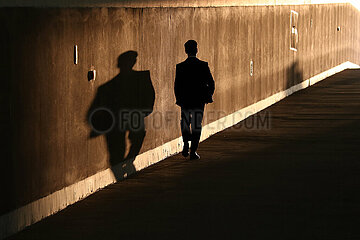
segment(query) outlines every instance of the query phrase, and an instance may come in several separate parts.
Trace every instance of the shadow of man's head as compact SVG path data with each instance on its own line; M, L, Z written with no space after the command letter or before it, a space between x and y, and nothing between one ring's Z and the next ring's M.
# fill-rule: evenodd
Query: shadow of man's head
M132 71L133 68L136 62L138 54L136 51L129 51L122 53L118 58L118 67L119 67L121 72L127 72Z

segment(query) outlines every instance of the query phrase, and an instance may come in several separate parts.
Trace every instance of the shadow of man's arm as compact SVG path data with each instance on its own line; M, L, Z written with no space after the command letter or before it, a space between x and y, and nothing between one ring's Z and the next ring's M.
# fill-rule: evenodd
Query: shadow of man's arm
M150 74L150 71L144 71L143 74L144 74L143 89L143 96L141 96L143 99L143 103L142 105L145 117L151 114L153 111L155 100L155 91L152 82Z

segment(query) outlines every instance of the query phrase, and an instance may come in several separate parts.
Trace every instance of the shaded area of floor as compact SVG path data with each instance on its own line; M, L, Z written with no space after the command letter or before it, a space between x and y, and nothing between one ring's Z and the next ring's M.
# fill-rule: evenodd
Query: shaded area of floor
M11 237L10 239L206 239L317 239L360 239L360 193L360 70L346 70L291 96L237 125L211 137L200 145L199 152L201 159L192 161L186 160L179 155L171 157L132 176L126 180L110 186ZM255 124L258 118L263 120L263 124Z

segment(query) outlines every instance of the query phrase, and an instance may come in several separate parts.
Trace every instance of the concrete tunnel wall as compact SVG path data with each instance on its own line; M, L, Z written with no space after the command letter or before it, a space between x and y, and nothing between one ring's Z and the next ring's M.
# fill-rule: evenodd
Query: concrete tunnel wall
M86 120L88 110L96 94L98 87L118 75L117 58L123 52L134 49L138 54L135 70L149 70L155 93L154 112L145 119L147 131L140 153L153 149L180 136L178 118L167 119L166 112L179 113L179 109L175 104L173 85L176 64L186 58L183 47L184 42L189 39L197 39L199 46L199 58L209 62L216 84L214 103L207 106L206 111L220 113L205 117L204 125L284 90L346 61L360 64L359 45L359 11L349 4L330 4L326 5L262 6L203 8L0 8L0 20L3 24L3 30L0 38L2 83L1 92L1 141L2 165L0 174L2 194L0 215L34 201L110 167L105 137L89 138L90 128ZM299 34L298 52L290 50L290 10L299 12L298 30ZM97 72L96 81L88 82L87 73L93 66ZM74 44L79 46L79 64L74 64ZM250 77L249 70L250 59L254 61L254 75ZM123 91L123 96L132 97L132 92ZM162 122L161 128L148 127ZM127 150L130 144L124 143Z

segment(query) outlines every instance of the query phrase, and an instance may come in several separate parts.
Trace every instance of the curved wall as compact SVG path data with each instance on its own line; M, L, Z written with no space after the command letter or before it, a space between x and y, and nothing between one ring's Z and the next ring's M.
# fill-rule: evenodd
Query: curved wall
M347 61L359 64L359 12L349 4L330 4L323 5L256 6L211 8L8 8L0 8L0 20L4 25L4 34L0 38L1 53L0 68L4 74L1 92L1 122L3 165L0 171L2 193L0 214L4 214L55 192L111 167L109 140L103 136L91 137L91 130L87 121L88 113L100 86L110 81L119 73L118 62L119 55L131 49L139 54L134 69L138 71L148 71L155 93L154 112L145 118L146 134L139 153L144 153L180 137L178 122L179 109L174 103L173 86L175 65L186 58L183 48L184 41L195 38L199 44L199 58L208 61L216 83L215 102L207 107L205 125L293 86L320 73ZM290 10L299 12L299 43L297 52L290 50ZM141 84L131 88L132 81L117 89L122 100L143 99ZM123 149L122 156L131 150L131 138L125 132L124 141L112 140L115 145ZM97 71L96 81L88 81L87 74L92 68ZM79 63L74 65L74 45L78 45ZM254 75L250 77L250 60L254 61ZM131 175L134 169L125 170Z

